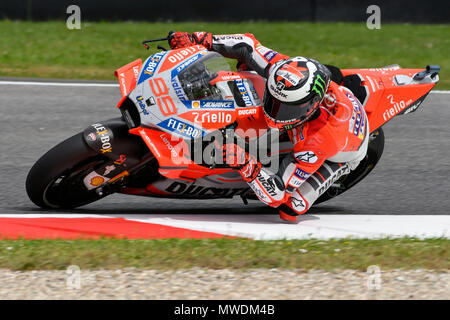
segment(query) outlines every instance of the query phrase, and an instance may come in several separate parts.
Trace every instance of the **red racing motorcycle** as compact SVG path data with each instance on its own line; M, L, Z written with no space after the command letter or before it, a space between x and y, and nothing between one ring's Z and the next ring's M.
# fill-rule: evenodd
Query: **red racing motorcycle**
M81 132L58 144L39 159L30 170L26 182L26 192L33 203L42 208L74 208L93 202L113 193L119 193L152 197L173 198L205 199L241 197L244 201L257 198L236 171L218 162L213 148L207 148L216 142L218 136L226 136L227 131L244 132L246 143L265 142L265 153L260 160L267 165L278 163L280 158L291 152L292 146L286 134L276 134L268 128L264 118L262 103L265 87L265 80L254 72L244 71L231 71L228 62L220 54L210 51L199 45L185 48L158 52L148 57L144 63L138 59L116 70L122 97L117 106L121 113L120 117L94 123ZM415 111L438 81L439 66L428 66L424 69L404 69L395 65L383 68L341 70L333 66L327 66L332 73L332 80L349 88L361 102L368 116L371 132L367 156L354 171L342 177L321 196L316 203L323 202L344 192L363 179L375 166L382 155L384 144L383 125L395 116ZM201 154L198 160L192 155Z

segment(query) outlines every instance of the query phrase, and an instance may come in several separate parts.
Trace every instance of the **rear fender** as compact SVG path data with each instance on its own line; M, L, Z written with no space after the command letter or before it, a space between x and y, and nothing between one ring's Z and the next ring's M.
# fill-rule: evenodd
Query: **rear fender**
M439 80L439 66L427 66L426 69L402 69L397 66L373 69L352 69L342 70L343 76L354 74L358 74L362 80L361 85L366 87L368 97L363 104L368 117L370 128L372 132L399 114L404 114L414 112L419 106L434 86Z

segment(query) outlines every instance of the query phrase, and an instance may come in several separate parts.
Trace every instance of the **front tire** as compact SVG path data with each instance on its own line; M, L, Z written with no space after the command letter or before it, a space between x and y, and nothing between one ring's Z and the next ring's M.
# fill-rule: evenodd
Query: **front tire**
M93 190L88 190L83 183L83 178L96 167L108 161L108 158L98 154L85 143L82 132L62 142L43 155L33 166L29 172L26 181L26 191L31 201L41 208L61 208L68 209L78 207L98 200L103 197L99 195Z

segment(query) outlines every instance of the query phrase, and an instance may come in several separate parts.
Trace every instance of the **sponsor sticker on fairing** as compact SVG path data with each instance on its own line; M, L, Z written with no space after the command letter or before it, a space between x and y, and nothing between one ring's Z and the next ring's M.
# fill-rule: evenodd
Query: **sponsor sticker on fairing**
M165 134L161 134L160 137L168 149L171 153L172 158L177 158L178 156L178 154L174 147L171 143L166 137Z
M99 146L101 152L104 153L111 153L112 151L112 146L111 142L113 135L111 131L103 125L99 123L95 123L97 124L90 125L95 129L95 133L99 139L94 141L98 141Z
M236 85L242 97L245 104L245 106L253 106L253 103L248 91L243 80L242 79L238 79L236 80L235 81Z
M177 95L178 99L183 102L187 101L187 98L185 94L184 90L180 84L176 76L173 79L172 77L171 83L176 95Z
M143 100L143 97L139 95L139 96L136 97L136 101L139 106L141 110L144 115L149 115L149 113L146 108L146 106Z
M193 139L203 136L205 133L203 130L185 122L178 119L173 118L169 118L157 124L160 127L188 138Z
M182 63L172 70L171 75L172 79L188 67L197 61L204 56L207 52L206 48L205 50L202 51L196 54L182 62Z
M220 80L225 81L233 80L238 79L242 78L241 77L240 75L221 75L220 78Z
M95 134L94 133L90 133L91 134L87 135L87 138L88 140L93 142L96 141L97 138Z
M262 104L262 103L258 94L256 90L252 84L250 87L250 91L252 95L253 99L254 105L261 106Z
M216 100L194 100L189 104L191 105L187 104L187 107L193 109L234 109L234 102L225 100L224 101Z
M155 54L149 57L145 63L144 67L143 67L141 75L138 81L138 85L139 84L146 80L154 75L159 65L166 53L167 52L164 51L156 53Z
M258 113L258 108L247 108L243 109L238 109L238 115L241 116L247 116L254 115Z
M186 183L182 181L175 181L165 180L161 182L157 182L151 186L162 189L166 192L173 194L183 195L188 197L207 198L227 197L231 197L237 195L244 194L250 190L246 187L242 188L243 187L229 188L213 187L191 183ZM171 185L160 185L166 183L164 181L168 181Z
M109 178L105 177L94 171L93 171L87 175L83 180L84 185L85 185L88 190L91 190L101 185L110 180Z

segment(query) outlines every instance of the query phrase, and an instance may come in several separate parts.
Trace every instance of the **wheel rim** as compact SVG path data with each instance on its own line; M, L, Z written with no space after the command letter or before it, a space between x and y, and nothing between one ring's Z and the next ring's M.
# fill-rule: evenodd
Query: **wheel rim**
M84 164L80 164L77 168L73 168L62 173L50 182L45 189L43 195L43 200L48 207L55 208L68 207L68 208L80 206L101 198L94 190L89 190L84 186L83 178L97 166L105 162L105 159L92 159Z

